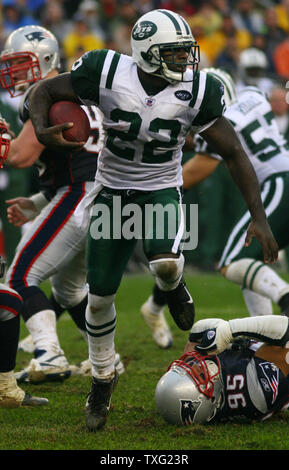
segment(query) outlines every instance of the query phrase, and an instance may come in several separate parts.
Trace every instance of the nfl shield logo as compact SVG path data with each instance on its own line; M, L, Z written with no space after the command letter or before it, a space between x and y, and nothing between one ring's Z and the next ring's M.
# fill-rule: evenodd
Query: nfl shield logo
M153 98L146 98L145 101L146 105L151 107L155 103L155 99Z

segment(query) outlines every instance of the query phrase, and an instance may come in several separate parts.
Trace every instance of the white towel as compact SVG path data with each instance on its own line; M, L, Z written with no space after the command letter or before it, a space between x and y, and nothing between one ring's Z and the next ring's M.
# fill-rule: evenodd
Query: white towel
M77 226L88 230L90 219L90 217L91 211L93 207L93 203L96 197L102 189L103 185L99 183L95 183L95 184L91 191L86 194L86 195L78 205L74 213L74 218L75 216Z

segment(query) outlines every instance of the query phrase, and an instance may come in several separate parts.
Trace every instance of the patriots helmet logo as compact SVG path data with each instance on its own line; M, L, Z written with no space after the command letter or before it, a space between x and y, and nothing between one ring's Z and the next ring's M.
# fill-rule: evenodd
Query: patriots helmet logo
M180 408L181 418L184 425L189 425L193 424L194 420L194 417L199 405L201 403L195 400L194 401L187 399L188 400L181 399L180 402Z
M26 35L25 34L26 39L30 41L31 42L39 42L49 37L49 35L48 34L41 31L35 31L30 33Z

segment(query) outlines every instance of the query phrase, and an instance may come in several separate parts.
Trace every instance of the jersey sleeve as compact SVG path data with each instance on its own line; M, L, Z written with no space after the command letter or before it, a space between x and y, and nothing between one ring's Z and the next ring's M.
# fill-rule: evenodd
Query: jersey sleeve
M193 130L198 133L202 132L211 126L215 121L217 119L223 115L226 109L224 97L224 88L223 84L209 73L207 73L204 96L201 104L199 112L193 122Z
M30 119L29 110L29 97L30 93L34 87L36 85L32 85L32 86L28 88L22 96L19 105L19 117L23 124Z
M86 53L77 60L74 63L71 70L71 82L74 91L77 95L84 103L95 104L99 104L99 90L102 71L104 63L108 50L102 49L104 50L94 50Z

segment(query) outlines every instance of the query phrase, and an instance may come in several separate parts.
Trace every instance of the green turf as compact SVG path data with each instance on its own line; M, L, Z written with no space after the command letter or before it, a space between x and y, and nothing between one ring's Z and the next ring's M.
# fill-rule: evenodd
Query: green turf
M153 284L152 277L145 276L128 276L124 278L116 298L117 313L116 346L126 366L126 373L120 376L119 384L113 395L111 409L106 427L96 434L87 432L85 424L84 413L85 403L91 380L87 377L72 377L62 384L50 383L35 385L24 385L23 388L31 393L47 397L50 401L49 406L36 409L0 410L0 450L22 450L26 449L39 450L124 450L198 450L250 450L289 449L288 429L289 413L285 412L280 416L263 423L243 424L233 424L180 428L166 424L157 414L154 399L154 391L158 380L165 371L170 362L181 354L188 334L177 329L167 311L166 316L170 324L174 338L173 346L167 350L160 350L152 340L150 332L140 317L139 307L150 293ZM196 319L208 317L221 317L226 319L247 315L239 288L217 275L186 275L188 286L194 298L196 306ZM66 312L58 322L58 331L62 346L70 362L74 363L87 358L87 346ZM32 357L26 353L18 353L17 370L25 366ZM22 323L21 338L27 334Z

